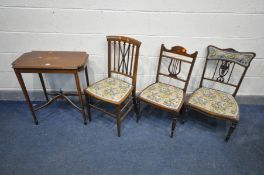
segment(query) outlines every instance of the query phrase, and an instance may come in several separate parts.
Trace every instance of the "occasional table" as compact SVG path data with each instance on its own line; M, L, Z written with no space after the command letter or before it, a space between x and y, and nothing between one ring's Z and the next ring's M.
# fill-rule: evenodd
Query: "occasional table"
M33 120L37 126L38 122L35 112L36 111L50 104L54 101L60 98L66 99L70 104L81 112L83 116L84 124L87 124L87 121L85 113L81 87L79 77L77 73L84 70L85 74L86 82L88 88L89 84L87 66L88 54L85 52L56 51L33 51L31 52L25 53L12 63L12 65L28 105L33 117ZM70 74L74 74L77 89L77 93L65 93L61 90L58 92L47 92L42 73ZM33 107L21 74L24 73L38 73L45 97L47 102L39 107ZM80 107L73 103L67 96L72 96L75 95L79 97ZM50 100L49 95L53 97Z

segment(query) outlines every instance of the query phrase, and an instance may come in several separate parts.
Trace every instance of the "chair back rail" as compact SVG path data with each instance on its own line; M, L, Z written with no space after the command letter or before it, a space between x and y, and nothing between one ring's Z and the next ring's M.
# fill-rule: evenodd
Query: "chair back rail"
M186 92L190 78L196 58L198 53L197 51L191 54L188 54L186 49L184 47L180 46L175 46L170 49L168 49L162 44L161 46L159 60L158 67L157 71L156 82L159 82L159 79L160 75L178 80L184 83L184 86L183 91ZM162 61L164 58L169 59L169 63L170 62L167 68L168 72L168 74L162 73L161 71L161 67ZM180 77L179 76L182 71L182 65L185 64L189 64L190 66L188 72L187 70L187 75L185 79ZM191 61L178 57L181 56L190 58ZM166 55L166 53L168 53L171 55Z
M108 46L108 77L111 77L111 73L120 74L129 78L132 79L132 84L135 88L136 86L136 82L137 70L138 64L139 50L141 43L141 42L135 39L129 37L121 36L107 36Z
M215 46L211 45L210 44L207 48L207 55L205 64L200 84L200 88L201 87L203 86L204 80L209 80L207 81L215 82L229 86L236 88L232 94L235 97L249 66L251 62L256 55L255 53L251 52L239 52L234 49L230 48L225 49L221 49ZM237 67L241 67L243 70L239 77L238 76L238 81L235 83L231 83L230 80L234 73L234 69ZM210 68L208 66L210 61L214 61L216 62L213 74L214 75L210 77L205 75L206 71Z

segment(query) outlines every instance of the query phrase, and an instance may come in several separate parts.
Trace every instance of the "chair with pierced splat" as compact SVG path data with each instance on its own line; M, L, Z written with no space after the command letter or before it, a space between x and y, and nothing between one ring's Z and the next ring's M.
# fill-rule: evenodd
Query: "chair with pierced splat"
M102 80L93 84L83 91L86 96L88 116L91 122L91 118L90 107L101 111L115 118L117 125L117 131L118 137L120 137L121 131L120 125L122 121L134 107L136 114L138 113L136 102L136 88L137 70L138 64L139 50L141 43L135 39L123 36L107 36L108 46L108 78ZM91 98L92 98L109 103L115 106L116 110L116 113L110 112L105 110L101 108L97 105L91 103ZM112 74L120 75L120 77L115 76Z
M162 43L161 47L159 59L158 68L156 78L156 82L150 85L143 90L138 96L138 101L139 109L140 111L140 103L141 101L163 110L168 111L173 113L172 125L171 130L171 137L173 137L174 129L175 131L177 117L182 109L184 103L184 99L189 81L192 70L197 56L198 52L190 54L187 53L186 49L180 46L175 46L168 50ZM169 80L176 81L173 83L163 83Z
M231 121L231 125L224 141L228 141L236 126L239 120L239 107L235 97L241 84L243 79L250 64L253 58L255 57L255 53L249 52L239 52L231 48L225 49L221 49L211 45L207 47L207 55L205 65L202 76L199 88L192 93L190 97L185 104L187 108L196 110L207 115L211 117L227 120L227 121ZM210 81L214 86L213 88L208 88ZM232 93L225 92L230 89L231 87L233 87ZM228 89L222 90L219 89L225 85ZM216 88L217 84L221 85ZM207 86L205 83L207 80ZM236 77L235 79L234 74Z

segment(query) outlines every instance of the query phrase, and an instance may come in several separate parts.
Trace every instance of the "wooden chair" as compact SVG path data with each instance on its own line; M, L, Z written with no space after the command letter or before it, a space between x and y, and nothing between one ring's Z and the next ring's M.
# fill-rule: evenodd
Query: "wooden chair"
M225 49L221 49L211 45L207 47L207 55L205 65L202 76L199 88L192 93L190 97L186 102L187 107L203 113L211 117L227 120L231 122L231 126L224 141L228 141L237 124L239 120L239 107L235 99L235 97L241 84L247 70L252 60L255 56L255 53L249 52L239 52L231 48ZM230 90L231 86L234 89L231 89L233 93L224 92ZM225 91L219 89L224 87L228 88ZM210 82L214 87L208 88ZM207 85L204 84L207 82Z
M86 96L88 116L91 122L91 118L90 107L101 111L115 118L116 118L117 128L117 132L119 138L120 136L120 125L122 120L124 119L134 106L134 109L137 115L138 113L136 102L136 88L137 72L138 64L139 50L141 42L129 37L121 36L107 36L108 46L108 78L102 80L93 84L83 91ZM103 101L114 105L116 109L116 113L112 113L101 108L97 105L91 103L91 98L94 98L100 101ZM123 78L123 80L120 79Z
M192 70L197 56L198 52L192 54L188 54L185 48L178 46L172 47L171 49L167 49L162 43L161 47L159 59L158 68L156 78L156 82L150 85L143 90L138 96L138 101L139 109L140 111L140 100L155 107L164 110L174 113L173 114L171 133L172 138L176 125L177 116L180 112L182 108L186 91ZM165 83L161 83L167 80L175 80L175 86ZM162 80L163 77L166 80Z

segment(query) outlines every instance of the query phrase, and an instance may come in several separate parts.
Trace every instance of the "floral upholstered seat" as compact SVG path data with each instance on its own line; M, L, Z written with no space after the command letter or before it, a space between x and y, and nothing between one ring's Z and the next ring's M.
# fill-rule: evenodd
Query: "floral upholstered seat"
M178 111L181 106L183 102L183 90L174 86L162 83L154 83L143 90L139 97L143 100L169 109Z
M191 96L187 102L189 106L193 107L205 112L218 116L235 120L239 120L239 108L237 103L233 96L224 92L208 88L203 87L198 89L191 95Z
M134 87L130 84L124 81L118 79L112 78L106 78L90 86L86 89L87 93L95 97L109 102L112 103L118 104L122 102L131 92L133 88Z

